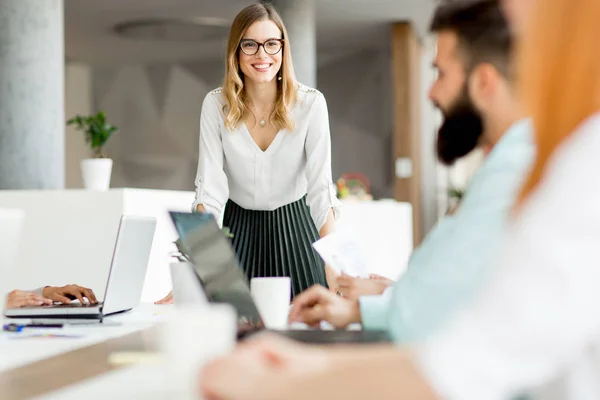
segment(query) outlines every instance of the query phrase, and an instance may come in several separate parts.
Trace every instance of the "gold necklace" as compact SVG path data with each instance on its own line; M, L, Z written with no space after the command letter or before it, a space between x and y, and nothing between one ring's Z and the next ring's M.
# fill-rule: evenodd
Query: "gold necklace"
M261 127L265 127L266 123L265 117L264 116L259 120L259 124ZM252 108L253 107L249 107L256 121L256 119L259 119L256 116L256 114ZM271 105L269 115L269 117L272 113L273 109L273 105Z

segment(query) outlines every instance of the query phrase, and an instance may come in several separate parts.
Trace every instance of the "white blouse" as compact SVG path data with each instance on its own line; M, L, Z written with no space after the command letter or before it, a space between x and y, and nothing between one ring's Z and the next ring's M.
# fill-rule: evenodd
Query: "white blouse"
M225 126L224 108L226 103L221 89L213 90L205 97L201 112L200 129L199 159L196 182L196 197L193 210L201 203L221 224L223 211L228 199L249 210L273 210L298 200L306 195L312 218L318 231L325 223L330 209L334 209L336 219L339 212L339 204L332 178L331 163L331 143L327 105L324 96L318 90L299 85L297 101L291 112L296 128L291 132L280 130L266 150L262 151L254 141L245 123L241 122L235 130L229 131Z
M468 400L485 400L507 399L522 391L551 384L550 397L544 396L534 398L600 400L600 243L600 115L596 115L580 126L575 134L564 142L552 158L541 186L526 202L508 239L508 245L494 276L483 290L479 299L456 319L417 350L417 360L422 370L442 398Z

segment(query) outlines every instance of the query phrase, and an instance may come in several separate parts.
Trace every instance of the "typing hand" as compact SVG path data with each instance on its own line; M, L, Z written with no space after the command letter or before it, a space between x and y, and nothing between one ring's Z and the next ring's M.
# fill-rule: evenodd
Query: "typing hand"
M318 326L322 320L328 322L337 328L345 328L350 324L356 322L360 322L360 308L357 300L352 301L341 297L321 286L316 285L295 297L289 317L289 322L303 322L311 326Z
M42 293L43 297L54 302L59 302L65 304L70 304L72 300L78 299L82 304L86 304L85 298L91 304L97 304L98 302L92 290L78 285L67 285L60 287L54 287L50 286L43 288Z
M382 293L394 282L386 278L377 275L373 275L368 279L352 277L343 273L337 280L338 290L344 298L351 300L357 300L360 296L379 295Z
M32 292L18 290L14 290L8 294L6 305L6 309L32 306L51 305L52 301Z

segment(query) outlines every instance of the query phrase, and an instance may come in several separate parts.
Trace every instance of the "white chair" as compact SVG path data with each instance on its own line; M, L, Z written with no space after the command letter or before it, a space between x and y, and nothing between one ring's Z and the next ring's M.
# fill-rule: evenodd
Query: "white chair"
M19 248L21 241L21 234L23 227L25 212L20 209L6 209L0 208L0 311L3 312L7 294L12 289L11 285L13 281L14 273L18 261L17 257L19 253ZM0 322L2 319L2 314L0 313Z

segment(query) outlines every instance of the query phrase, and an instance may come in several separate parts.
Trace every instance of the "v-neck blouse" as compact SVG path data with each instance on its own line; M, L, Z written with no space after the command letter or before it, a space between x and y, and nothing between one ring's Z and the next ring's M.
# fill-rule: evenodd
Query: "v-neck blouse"
M200 129L199 160L196 181L196 197L193 210L201 203L221 224L225 203L230 199L245 209L271 211L300 199L306 195L312 218L318 231L325 224L329 210L333 208L336 218L339 211L339 203L333 183L331 168L331 141L327 105L324 96L317 90L299 84L297 100L292 110L292 115L295 126L293 131L279 131L265 152L255 142L245 124L241 122L236 129L229 131L225 126L225 100L220 88L212 91L205 97L201 110Z

